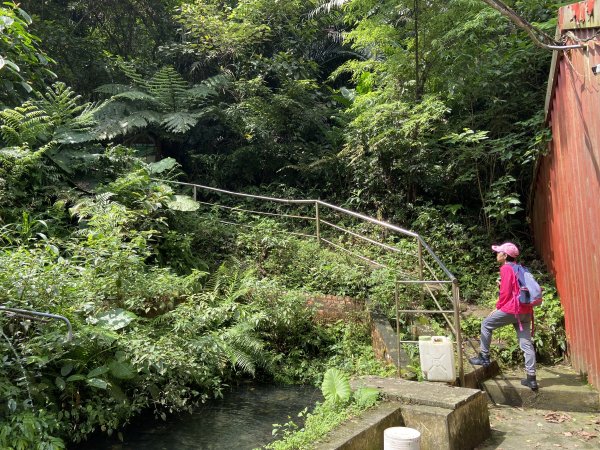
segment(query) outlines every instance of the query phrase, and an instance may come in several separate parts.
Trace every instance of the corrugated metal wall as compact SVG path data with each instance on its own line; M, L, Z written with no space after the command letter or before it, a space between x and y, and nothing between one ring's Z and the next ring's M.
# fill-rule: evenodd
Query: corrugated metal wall
M590 383L600 389L600 115L600 74L594 75L591 67L600 64L600 40L593 35L600 30L600 8L590 0L561 8L559 12L559 31L570 30L578 39L593 38L586 49L577 49L555 55L549 86L549 96L547 102L547 120L553 132L548 154L540 160L534 184L531 216L536 248L555 275L558 290L564 309L570 358L575 369L587 374Z

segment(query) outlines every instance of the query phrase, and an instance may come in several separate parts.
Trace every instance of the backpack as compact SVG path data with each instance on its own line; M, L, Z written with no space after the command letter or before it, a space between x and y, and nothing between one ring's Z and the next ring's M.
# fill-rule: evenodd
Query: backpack
M512 264L513 270L517 278L520 291L519 298L519 302L525 305L538 306L542 304L542 289L528 269L518 264Z

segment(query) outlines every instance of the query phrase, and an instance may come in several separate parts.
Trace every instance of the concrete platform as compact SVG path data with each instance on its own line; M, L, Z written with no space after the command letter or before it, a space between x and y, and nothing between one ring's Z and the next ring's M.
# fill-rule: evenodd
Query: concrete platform
M509 450L513 449L524 450L597 450L600 446L600 416L596 413L574 412L563 412L555 410L546 410L498 405L491 405L489 408L492 436L476 448L479 450Z
M490 436L490 431L487 396L479 390L455 387L436 383L407 381L401 379L374 377L364 377L352 382L353 389L364 386L377 387L388 400L372 410L368 411L366 415L357 420L347 422L327 436L325 440L315 447L320 450L381 450L383 446L383 431L390 426L407 426L421 431L421 450L466 450L475 448Z
M559 366L545 367L538 367L537 379L540 388L536 393L527 387L520 385L520 381L524 376L523 371L506 371L482 383L485 390L496 404L515 406L539 409L553 409L563 411L600 412L600 394L591 386L586 383L584 379L567 366Z

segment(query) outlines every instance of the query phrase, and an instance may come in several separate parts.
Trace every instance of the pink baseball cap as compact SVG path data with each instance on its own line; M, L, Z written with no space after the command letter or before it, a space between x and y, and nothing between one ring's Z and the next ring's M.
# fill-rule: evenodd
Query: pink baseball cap
M514 244L509 242L507 242L500 245L492 245L491 249L495 252L501 252L506 254L511 257L515 258L519 255L519 251L518 247Z

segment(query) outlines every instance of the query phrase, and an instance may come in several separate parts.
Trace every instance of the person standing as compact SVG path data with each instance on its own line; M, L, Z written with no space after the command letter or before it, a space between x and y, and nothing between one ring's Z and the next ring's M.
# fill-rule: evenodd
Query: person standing
M500 266L500 284L499 297L496 303L496 310L483 320L481 325L480 346L480 352L478 356L468 360L472 364L486 367L490 365L489 351L492 338L492 334L495 329L509 325L513 325L517 334L519 345L524 354L526 378L521 380L521 384L535 391L539 388L536 378L536 356L531 334L531 329L533 309L531 305L522 304L519 300L519 294L520 290L517 278L512 266L519 254L519 248L512 243L508 242L499 245L493 245L492 249L496 254L496 258Z

